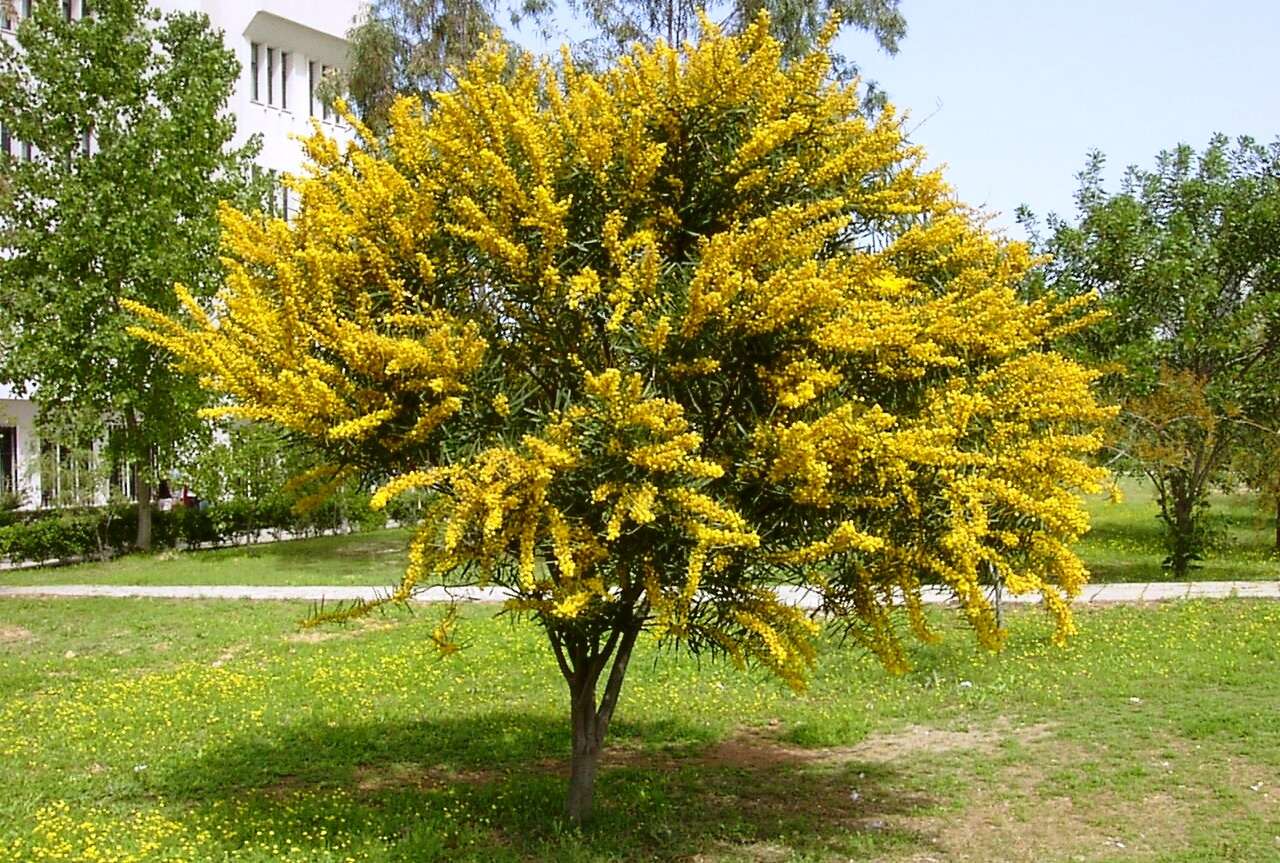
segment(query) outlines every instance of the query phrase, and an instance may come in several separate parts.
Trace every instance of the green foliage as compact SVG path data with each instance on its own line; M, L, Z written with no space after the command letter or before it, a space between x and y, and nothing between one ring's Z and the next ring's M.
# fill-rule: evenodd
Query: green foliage
M1054 258L1030 290L1068 296L1098 292L1110 317L1073 339L1079 354L1111 371L1105 386L1122 408L1114 446L1119 463L1147 475L1154 483L1168 532L1168 566L1181 577L1206 547L1204 513L1210 486L1223 480L1242 439L1274 436L1280 392L1280 186L1280 142L1265 147L1245 137L1232 144L1223 136L1215 136L1202 153L1184 145L1158 155L1154 169L1129 168L1118 192L1110 193L1103 186L1104 157L1092 153L1081 176L1076 223L1049 217L1049 236L1038 244ZM1035 223L1025 211L1021 216L1035 234Z
M1167 527L1160 518L1160 506L1148 479L1128 476L1118 481L1124 491L1122 499L1114 500L1101 494L1087 499L1092 529L1075 548L1090 571L1090 582L1155 582L1176 580L1174 573L1160 565L1168 555ZM1204 514L1208 555L1190 575L1195 581L1273 581L1280 578L1280 560L1275 553L1272 514L1259 506L1274 505L1274 499L1237 490L1231 492L1215 491L1209 495L1210 506Z
M348 32L348 69L336 72L322 84L321 97L331 102L344 95L361 120L379 133L386 130L389 110L397 95L415 94L427 101L435 91L453 88L453 71L466 65L487 35L500 28L499 18L504 6L495 0L372 0L359 22ZM542 18L551 8L550 0L523 0L506 10L514 22L526 15Z
M210 296L219 281L217 207L222 199L246 200L249 164L257 144L233 149L234 121L224 108L240 67L204 14L174 13L162 17L143 0L96 0L92 16L67 22L57 1L38 0L12 40L0 40L0 111L15 140L32 145L32 159L1 158L4 257L0 257L0 378L38 397L45 424L65 424L72 414L87 433L100 433L102 420L133 421L129 435L117 437L125 457L146 465L201 428L193 409L204 402L193 382L171 372L167 360L127 335L119 301L125 297L174 309L173 283L182 282L197 296Z

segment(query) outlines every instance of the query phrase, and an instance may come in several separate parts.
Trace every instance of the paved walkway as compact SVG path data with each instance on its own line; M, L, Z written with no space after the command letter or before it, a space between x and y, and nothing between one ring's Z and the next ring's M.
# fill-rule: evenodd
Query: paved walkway
M363 599L370 600L388 594L388 586L299 586L295 587L218 585L198 586L134 586L70 584L42 586L0 586L0 597L139 597L181 599L266 600L346 602ZM1088 586L1076 602L1083 604L1128 603L1197 598L1260 598L1280 600L1280 581L1174 582L1101 584ZM506 591L496 587L433 587L417 591L414 602L462 601L467 602L500 602L507 598ZM804 607L814 607L819 599L811 592L787 586L779 591L790 603ZM949 593L935 588L926 588L923 594L924 602L943 605L951 600ZM1039 595L1010 596L1006 594L1005 603L1037 603Z

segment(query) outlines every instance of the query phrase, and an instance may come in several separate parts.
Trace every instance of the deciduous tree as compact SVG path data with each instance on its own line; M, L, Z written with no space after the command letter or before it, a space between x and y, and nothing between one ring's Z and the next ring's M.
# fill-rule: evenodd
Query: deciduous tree
M11 153L0 157L6 192L0 211L6 249L0 256L0 375L20 388L34 388L42 411L110 419L128 427L121 455L140 465L138 546L150 546L151 459L199 426L193 414L202 396L192 380L173 373L159 351L126 335L127 316L119 306L126 297L164 310L177 308L171 285L179 279L197 296L208 296L220 280L218 200L240 196L251 148L231 148L234 119L223 109L240 66L203 14L170 14L161 19L144 0L97 0L89 17L67 21L58 2L36 0L32 16L20 22L15 41L0 40L0 113L11 141Z
M1031 261L1026 248L989 235L910 144L891 109L868 120L854 89L833 81L825 47L788 65L765 17L736 37L708 28L700 42L682 50L640 47L603 73L485 49L429 113L414 98L395 102L386 144L365 129L348 148L320 136L308 142L314 168L299 185L303 207L292 225L230 210L224 214L230 273L213 315L185 290L183 319L132 305L146 324L138 330L232 402L219 412L274 423L315 440L333 456L332 472L367 471L385 478L377 500L424 488L434 497L411 545L409 570L394 599L429 581L463 574L510 591L509 609L541 626L569 689L573 749L568 813L587 817L598 760L636 642L643 637L766 667L799 688L817 657L818 621L774 592L781 583L812 590L831 621L895 668L905 666L898 612L921 637L930 634L919 596L922 581L948 585L984 646L1003 641L980 580L995 570L1012 593L1040 592L1063 640L1073 631L1068 605L1087 575L1070 547L1088 525L1077 490L1096 488L1102 472L1090 464L1107 413L1093 402L1090 371L1050 349L1053 340L1085 322L1084 301L1022 303L1016 291Z
M1040 244L1053 261L1036 279L1034 291L1068 298L1097 293L1109 315L1104 322L1075 337L1075 345L1085 360L1112 368L1106 387L1121 409L1114 445L1119 456L1149 477L1155 488L1168 538L1167 566L1181 578L1205 552L1204 512L1212 484L1223 479L1241 440L1259 433L1274 434L1275 404L1280 393L1280 175L1280 143L1264 146L1244 137L1233 144L1217 135L1200 154L1186 145L1160 153L1152 170L1130 167L1116 193L1103 188L1103 156L1094 153L1081 176L1077 222L1049 219L1050 235Z

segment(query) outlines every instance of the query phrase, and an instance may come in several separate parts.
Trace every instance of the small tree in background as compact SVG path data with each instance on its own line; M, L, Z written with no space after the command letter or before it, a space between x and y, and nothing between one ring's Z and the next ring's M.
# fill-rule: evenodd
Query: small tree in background
M428 580L468 577L509 590L508 609L540 625L569 688L573 749L567 813L577 821L589 815L596 766L636 642L644 632L667 644L765 666L799 688L815 659L816 621L775 594L779 582L814 590L831 620L897 670L905 665L897 611L928 638L919 592L923 580L949 585L982 644L995 649L1003 639L979 580L994 570L1012 593L1040 592L1063 640L1073 630L1068 604L1087 576L1070 545L1088 528L1078 489L1096 489L1103 471L1089 465L1109 413L1093 402L1090 371L1051 350L1052 340L1082 324L1082 301L1022 303L1015 292L1031 263L1026 247L990 236L907 142L891 109L869 121L854 89L833 82L825 48L787 65L764 17L736 38L713 29L687 49L640 47L603 74L485 49L428 114L417 99L397 101L385 145L365 128L348 148L320 136L308 142L313 165L293 224L225 211L229 277L212 313L183 289L184 319L130 304L146 323L137 333L170 351L232 405L217 412L272 423L310 438L332 455L332 476L359 471L384 477L379 503L415 488L432 494L397 600Z
M1068 298L1098 293L1109 315L1101 324L1077 335L1073 343L1085 360L1112 368L1105 389L1121 408L1113 444L1122 460L1152 480L1167 533L1167 567L1180 578L1205 552L1206 528L1203 516L1212 484L1223 481L1241 442L1259 434L1274 435L1274 406L1280 393L1280 193L1280 143L1263 146L1243 137L1233 147L1224 136L1216 136L1201 154L1184 145L1158 155L1153 171L1130 167L1117 193L1106 192L1102 183L1103 157L1094 153L1081 176L1077 224L1050 217L1050 236L1040 244L1053 261L1036 279L1032 292Z
M66 426L68 417L92 418L76 437L104 437L103 420L118 423L125 433L110 436L117 455L138 465L138 547L150 546L151 464L200 427L194 411L205 399L193 380L173 373L157 350L128 336L120 301L128 297L161 309L177 309L171 286L179 278L197 296L209 296L219 282L217 205L220 199L242 199L251 147L231 149L235 121L223 109L240 67L203 14L171 14L162 19L141 0L96 0L91 18L66 21L59 2L38 2L18 28L16 42L0 39L0 114L12 138L12 154L0 157L4 254L0 254L0 376L20 389L33 387L47 428Z

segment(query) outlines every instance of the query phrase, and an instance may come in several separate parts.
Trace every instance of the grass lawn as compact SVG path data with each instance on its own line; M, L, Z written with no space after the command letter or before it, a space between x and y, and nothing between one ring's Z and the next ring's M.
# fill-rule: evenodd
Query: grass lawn
M1087 502L1092 519L1092 529L1077 548L1096 582L1136 581L1166 581L1172 578L1160 565L1166 554L1163 544L1164 528L1158 517L1159 510L1148 483L1129 479L1122 481L1123 502L1112 503L1102 496L1091 497ZM1214 494L1208 514L1212 530L1217 536L1216 545L1191 577L1201 580L1280 580L1280 555L1275 550L1275 525L1273 503L1261 508L1256 496L1243 494Z
M581 834L560 821L568 743L564 688L536 631L475 606L465 613L462 653L442 660L426 644L437 611L398 612L358 625L300 634L294 623L307 609L288 604L9 599L0 607L0 861L77 860L269 861L282 860L846 861L1280 861L1280 603L1196 602L1079 611L1082 634L1064 651L1047 644L1048 624L1032 610L1013 613L1011 646L999 657L981 653L953 626L941 645L917 648L913 673L892 678L861 653L829 643L810 691L797 697L767 677L663 655L646 643L634 662L598 787L598 818Z

